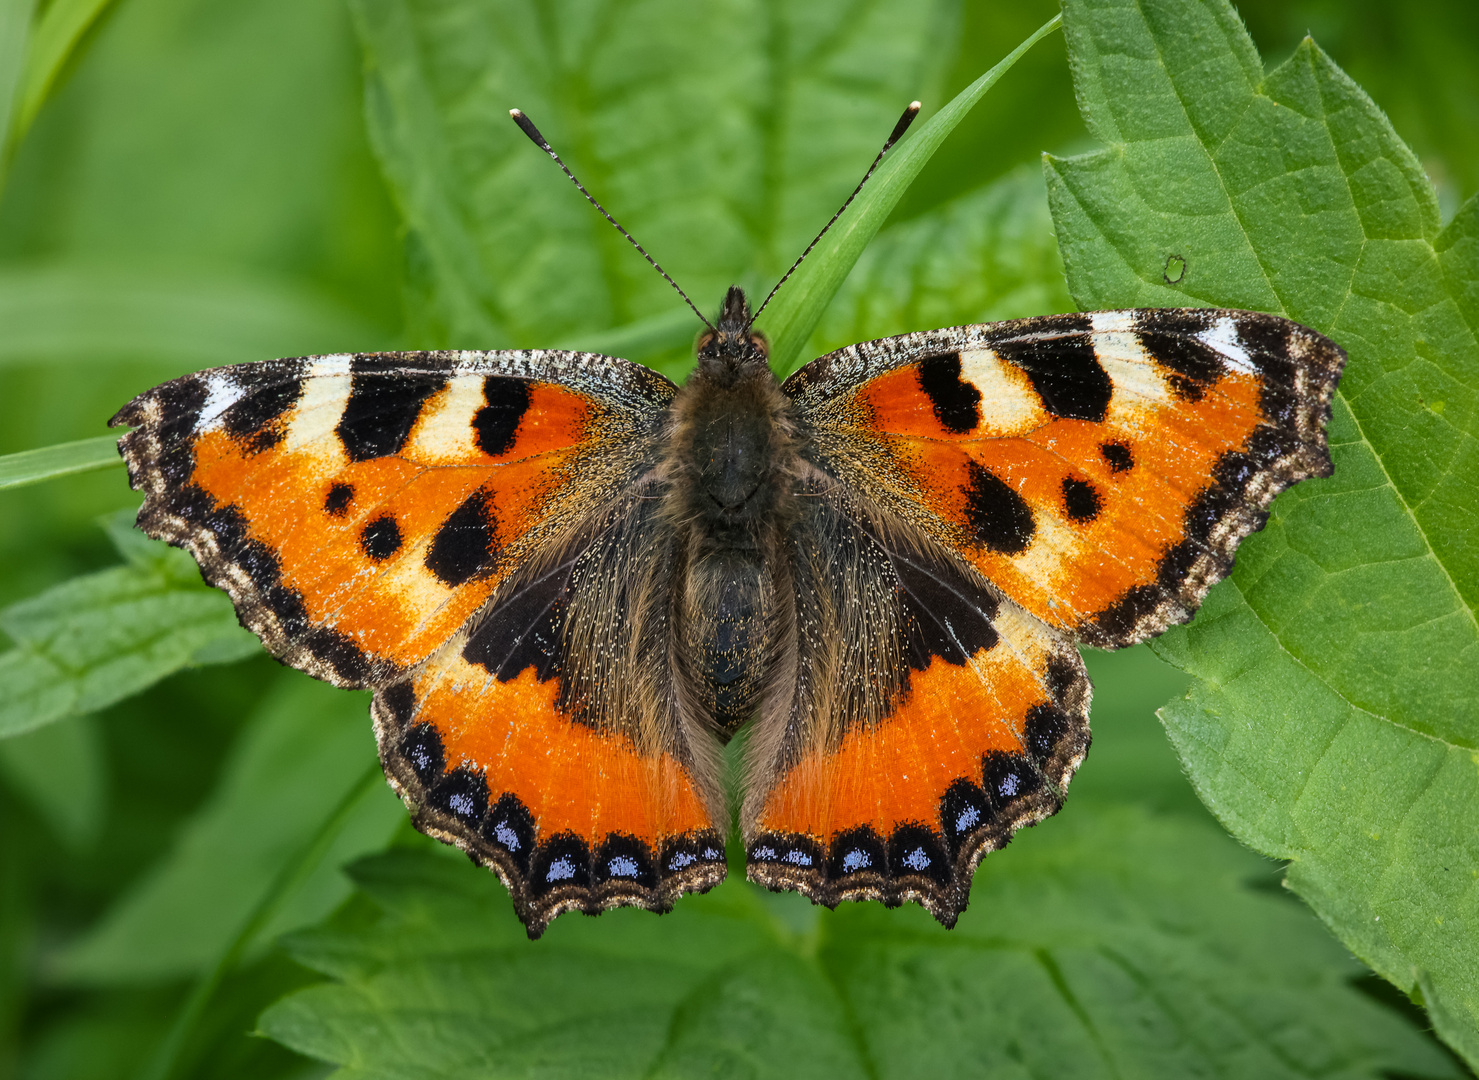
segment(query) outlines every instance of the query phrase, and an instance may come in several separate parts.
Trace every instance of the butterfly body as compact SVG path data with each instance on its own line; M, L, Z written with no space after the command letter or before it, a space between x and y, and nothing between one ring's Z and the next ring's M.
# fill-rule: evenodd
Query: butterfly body
M920 902L948 927L965 907L976 863L1022 828L1055 812L1088 747L1089 682L1076 645L1127 646L1188 618L1283 487L1330 471L1324 429L1345 354L1325 338L1276 316L1213 310L1103 312L951 328L848 346L776 383L740 290L732 289L684 387L626 360L563 351L434 352L312 357L205 371L147 391L118 414L132 483L146 492L140 527L191 551L276 656L321 678L375 690L372 714L385 772L421 827L499 873L533 937L561 912L629 904L660 911L725 876L724 837L737 820L750 879L831 905L847 899ZM723 743L744 729L740 805L727 805Z

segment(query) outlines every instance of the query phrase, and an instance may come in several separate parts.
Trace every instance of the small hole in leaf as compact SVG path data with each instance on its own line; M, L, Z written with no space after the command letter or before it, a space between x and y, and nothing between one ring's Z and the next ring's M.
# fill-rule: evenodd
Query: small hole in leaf
M1163 274L1163 278L1169 286L1179 284L1184 278L1187 266L1186 260L1181 256L1176 254L1172 254L1167 257Z

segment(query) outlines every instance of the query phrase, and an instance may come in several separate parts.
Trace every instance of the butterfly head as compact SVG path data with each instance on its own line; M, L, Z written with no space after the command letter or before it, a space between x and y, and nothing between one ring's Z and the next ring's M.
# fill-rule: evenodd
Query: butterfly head
M718 366L734 369L755 364L763 366L767 363L769 348L765 335L751 329L752 318L745 292L739 286L731 286L725 297L715 326L707 330L699 337L696 348L700 366Z

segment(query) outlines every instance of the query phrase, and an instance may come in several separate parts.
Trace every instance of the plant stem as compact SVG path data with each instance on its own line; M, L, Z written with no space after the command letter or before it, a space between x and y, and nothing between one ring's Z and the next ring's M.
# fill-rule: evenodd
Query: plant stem
M200 978L177 1014L171 1028L146 1066L138 1075L138 1080L168 1080L173 1075L183 1046L224 978L234 969L250 944L320 863L357 804L383 775L378 759L347 792L296 856L287 861L211 969Z

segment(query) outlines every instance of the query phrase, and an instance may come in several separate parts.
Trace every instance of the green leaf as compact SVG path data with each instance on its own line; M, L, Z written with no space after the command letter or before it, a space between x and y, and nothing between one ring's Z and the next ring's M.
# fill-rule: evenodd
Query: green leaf
M123 460L119 457L117 439L110 435L97 438L75 441L9 455L0 456L0 489L25 486L58 477L113 467L121 464Z
M14 126L13 118L17 110L17 100L23 86L23 77L28 44L31 38L32 18L37 0L0 0L0 177L3 175Z
M708 4L653 0L626 5L618 17L553 17L529 0L490 0L429 7L400 0L356 0L352 5L365 49L367 110L371 134L407 225L420 343L466 347L539 346L674 311L679 299L505 116L514 105L525 110L583 181L707 311L735 281L754 291L768 289L851 190L907 102L934 96L955 11L945 0L909 5L857 5L841 0L773 6L750 0ZM698 322L691 320L674 363L682 366Z
M11 738L0 739L0 775L12 790L36 809L58 838L74 851L82 854L94 845L102 828L107 798L107 764L102 736L95 716L72 716Z
M1065 25L1085 120L1108 149L1080 158L1047 161L1051 201L1072 292L1082 308L1209 303L1284 313L1329 335L1351 353L1330 430L1335 477L1302 485L1280 499L1266 532L1244 544L1232 583L1216 590L1194 625L1163 637L1157 651L1202 681L1162 717L1201 796L1233 833L1259 850L1290 862L1287 879L1355 953L1428 1008L1439 1035L1479 1065L1479 799L1479 546L1479 242L1479 206L1471 201L1441 233L1436 196L1417 161L1369 98L1308 39L1288 62L1268 74L1232 9L1219 0L1174 4L1074 0L1065 6ZM1176 284L1163 270L1174 255L1185 263Z
M181 373L205 367L253 361L280 356L375 348L378 335L349 311L298 286L273 281L211 274L176 275L101 264L59 264L0 270L0 323L7 331L0 338L0 366L85 361L110 364L139 359L170 365Z
M890 155L847 213L841 217L770 305L760 325L771 337L771 362L779 372L790 372L800 357L801 349L836 292L871 239L878 232L911 183L951 131L1027 50L1060 25L1060 20L1056 15L951 101Z
M101 920L57 957L52 975L70 982L93 984L137 983L197 973L216 959L268 889L281 865L301 850L328 813L360 779L375 758L365 695L347 693L286 673L231 750L215 792L187 823L171 851L127 891ZM403 807L385 785L363 799L315 871L260 932L249 956L284 932L317 921L337 907L351 890L339 866L384 846L405 818Z
M1073 310L1056 244L1040 169L1023 166L994 182L909 221L885 228L868 246L832 302L807 347L809 354L820 355L853 343L928 328L1001 320Z
M669 917L620 910L594 921L559 919L538 944L526 941L496 880L461 860L403 850L354 867L364 898L328 926L289 939L293 956L333 978L274 1004L261 1018L260 1030L296 1050L342 1067L345 1080L358 1077L657 1076L735 1075L804 1077L1117 1076L1377 1077L1387 1070L1422 1076L1457 1076L1455 1066L1403 1022L1350 988L1356 967L1301 909L1245 881L1267 871L1209 824L1100 803L1092 814L1072 815L982 865L970 908L952 933L918 910L849 904L835 914L731 880L707 896L686 898Z
M188 665L230 662L255 653L260 647L254 636L240 627L228 597L201 582L195 563L187 554L134 534L126 515L109 523L128 564L71 580L0 612L0 627L17 645L0 656L0 737L19 734L70 715L94 712L138 692Z
M51 0L35 26L27 52L10 134L12 142L23 139L51 89L80 40L112 0Z

